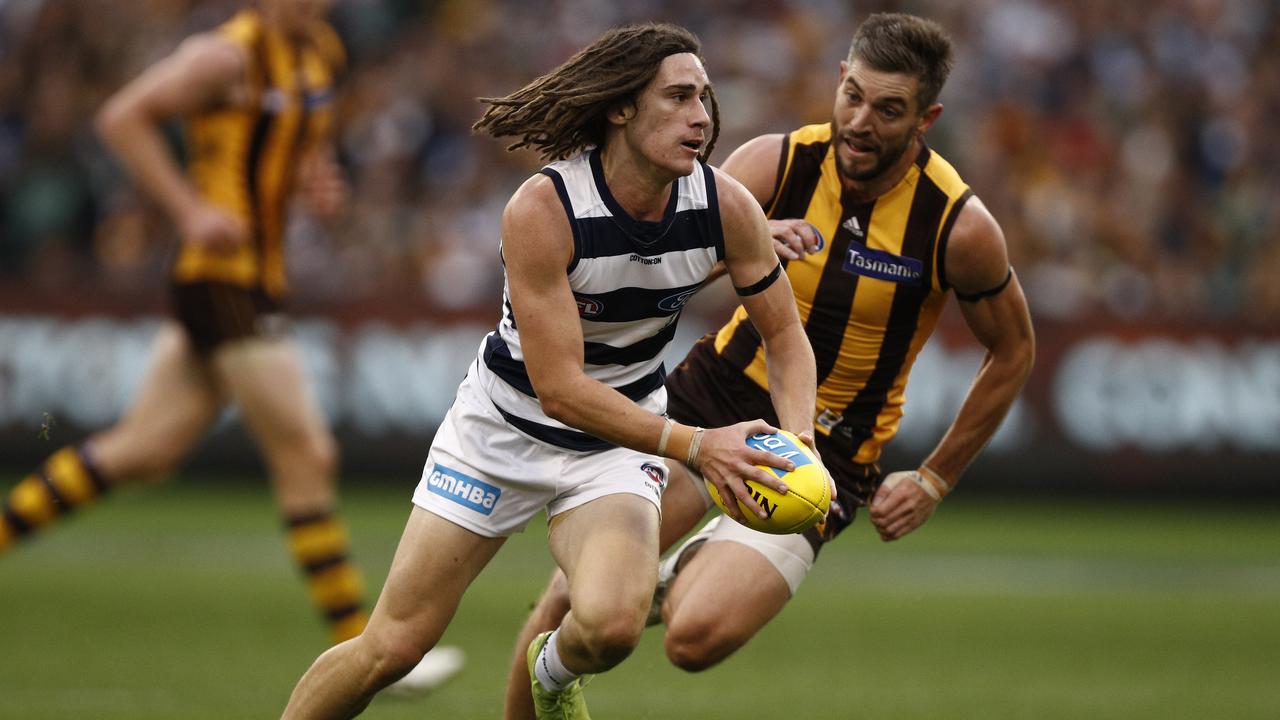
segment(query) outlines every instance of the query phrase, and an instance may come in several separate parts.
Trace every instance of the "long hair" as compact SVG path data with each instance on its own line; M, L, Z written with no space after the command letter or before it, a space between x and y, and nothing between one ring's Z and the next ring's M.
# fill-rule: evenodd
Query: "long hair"
M524 147L536 148L544 160L562 160L591 145L602 146L605 136L607 112L621 103L632 101L655 77L663 60L673 54L692 53L700 57L700 41L686 29L670 24L646 23L613 28L560 66L506 97L478 99L490 106L481 119L473 125L473 130L497 137L514 136L521 139L507 147L509 151ZM700 156L705 162L713 150L719 131L719 109L714 93L709 89L713 132Z
M944 30L935 22L912 15L893 13L876 13L869 16L856 31L848 56L848 63L860 59L875 70L912 75L918 79L917 99L921 112L934 103L947 79L953 64L951 43Z

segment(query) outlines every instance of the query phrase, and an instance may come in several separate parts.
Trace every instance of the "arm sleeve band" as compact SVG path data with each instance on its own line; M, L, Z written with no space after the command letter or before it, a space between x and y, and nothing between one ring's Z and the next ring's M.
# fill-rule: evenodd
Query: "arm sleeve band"
M956 291L957 299L967 302L973 303L985 298L997 295L1005 289L1013 277L1013 272L1011 266L1005 279L996 286L986 290L971 294L967 294Z
M780 261L767 275L757 282L747 287L743 287L733 286L736 294L743 297L757 294L765 290L775 282L780 277L782 270L782 265Z

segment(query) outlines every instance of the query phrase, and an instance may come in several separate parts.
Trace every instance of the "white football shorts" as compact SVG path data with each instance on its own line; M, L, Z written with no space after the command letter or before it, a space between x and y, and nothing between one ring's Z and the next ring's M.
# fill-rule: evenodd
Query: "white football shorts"
M623 493L642 496L660 510L661 495L669 473L663 458L621 447L595 452L572 451L536 440L510 427L471 373L467 374L431 445L421 479L414 492L413 504L485 537L504 537L522 531L533 517L545 507L549 518L604 496Z
M813 548L802 533L784 534L772 534L760 532L745 526L722 514L718 514L704 525L696 534L705 538L706 542L730 541L744 545L762 554L784 579L793 595L814 565L816 555ZM689 471L689 477L698 490L707 508L715 507L705 483L699 473Z

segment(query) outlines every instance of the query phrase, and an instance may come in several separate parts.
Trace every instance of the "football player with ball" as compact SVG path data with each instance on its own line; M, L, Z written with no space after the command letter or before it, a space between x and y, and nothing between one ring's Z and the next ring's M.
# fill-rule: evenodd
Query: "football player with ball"
M746 438L785 429L807 434L815 393L815 362L759 205L739 182L705 164L718 130L715 98L694 35L674 25L644 24L614 28L554 70L504 98L484 98L489 107L474 129L536 150L550 163L515 192L503 215L500 249L505 277L502 319L484 339L430 450L386 584L364 633L322 654L298 683L285 712L285 718L352 718L380 690L412 668L440 639L469 585L509 537L546 509L550 551L567 576L572 609L521 649L524 682L540 718L587 718L582 676L608 670L627 657L639 641L658 579L660 500L670 464L696 466L722 496L739 498L756 514L764 513L743 482L786 492L768 467L789 471L797 462L746 443ZM768 347L772 396L780 421L773 427L758 417L717 425L692 425L665 418L664 357L685 302L722 262Z
M818 551L852 522L856 507L869 506L869 518L883 541L897 540L921 526L996 430L1024 384L1034 360L1033 332L1025 297L1010 267L1002 229L949 163L926 145L924 135L944 109L936 100L952 65L950 41L936 23L909 15L875 13L857 29L848 57L841 63L831 121L749 140L727 159L722 169L743 183L765 210L818 366L818 389L813 421L817 450L839 489L824 522L798 534L765 534L717 516L663 561L651 620L666 623L665 650L672 663L691 672L711 667L735 652L784 607L812 566ZM911 364L931 334L951 290L971 331L987 352L961 408L944 437L917 468L882 477L876 461L898 428ZM723 328L701 340L667 379L669 414L681 422L715 426L747 418L772 418L762 340L740 308ZM715 498L686 470L674 466L663 504L661 539L665 550L696 525ZM569 606L562 577L555 577L525 626L526 637L553 625ZM517 665L508 684L506 718L528 717L527 680Z

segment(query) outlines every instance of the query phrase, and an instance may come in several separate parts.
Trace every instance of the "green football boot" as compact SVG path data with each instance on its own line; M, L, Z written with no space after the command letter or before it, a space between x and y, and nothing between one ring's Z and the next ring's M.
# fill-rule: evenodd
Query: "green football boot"
M547 690L538 681L534 670L537 659L552 632L548 631L540 634L533 640L527 651L527 662L536 717L540 720L590 720L582 690L583 686L591 676L587 675L580 676L558 693Z

